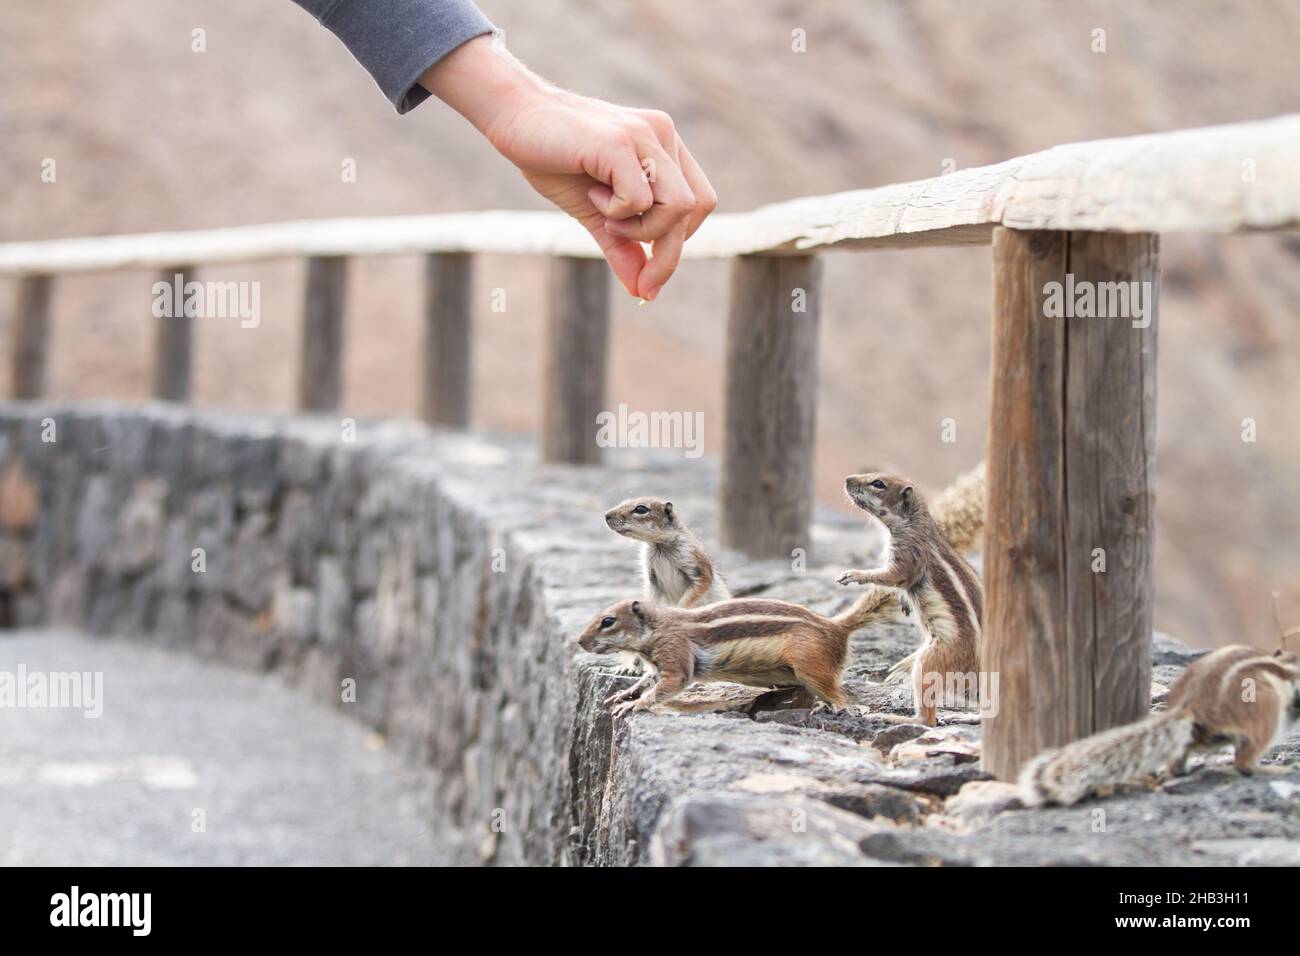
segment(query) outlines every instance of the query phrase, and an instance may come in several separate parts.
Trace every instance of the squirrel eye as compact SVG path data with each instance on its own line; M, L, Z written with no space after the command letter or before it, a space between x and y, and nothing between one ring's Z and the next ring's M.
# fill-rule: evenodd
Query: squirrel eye
M615 617L604 617L601 622L601 629L607 629L613 626L615 622Z
M870 483L871 487L883 490L886 486L884 481L879 479L875 479Z
M644 505L639 505L634 509L633 513L637 515L643 515L648 513L649 509Z

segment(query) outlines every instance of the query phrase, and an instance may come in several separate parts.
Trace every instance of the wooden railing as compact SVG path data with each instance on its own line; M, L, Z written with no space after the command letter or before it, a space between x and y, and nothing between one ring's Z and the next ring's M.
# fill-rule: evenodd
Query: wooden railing
M1051 282L1157 281L1158 234L1165 232L1227 233L1300 228L1300 114L1265 121L1055 147L1041 153L923 181L792 201L709 219L684 250L687 258L734 258L727 336L725 438L720 502L722 543L765 558L808 547L812 506L821 272L815 254L825 250L992 243L994 276L992 396L985 561L987 595L981 667L1000 676L999 713L985 719L984 764L1004 779L1040 749L1140 717L1148 708L1151 650L1156 321L1143 328L1043 316L1044 288ZM427 255L422 413L428 421L463 428L470 422L470 281L473 255L491 252L553 257L543 395L542 456L550 462L596 463L596 416L605 403L610 278L584 230L559 213L486 212L469 214L291 222L201 231L0 244L0 273L20 276L14 344L14 397L39 398L45 387L51 284L55 275L121 269L164 269L167 276L216 264L295 256L308 259L299 396L303 410L333 410L341 400L344 290L348 257L388 254ZM154 395L179 402L189 398L192 340L189 322L159 319ZM1109 555L1104 573L1093 570L1098 548Z

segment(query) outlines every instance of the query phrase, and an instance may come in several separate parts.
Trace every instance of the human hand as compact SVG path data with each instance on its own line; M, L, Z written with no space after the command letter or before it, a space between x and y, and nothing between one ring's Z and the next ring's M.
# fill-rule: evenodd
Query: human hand
M671 118L662 112L625 108L555 88L530 72L488 36L470 41L436 64L420 79L423 86L467 117L505 157L513 161L536 191L583 225L593 236L623 287L634 296L652 301L677 267L684 243L716 206L716 192L675 131ZM642 242L651 244L651 256L647 258Z

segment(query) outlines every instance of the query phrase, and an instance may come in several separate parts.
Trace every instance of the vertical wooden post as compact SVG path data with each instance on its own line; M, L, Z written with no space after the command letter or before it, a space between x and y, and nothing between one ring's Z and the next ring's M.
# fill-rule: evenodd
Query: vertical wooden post
M815 257L742 257L734 261L731 281L725 380L725 424L721 511L721 542L755 557L789 557L794 547L810 551L809 530L813 508L821 264Z
M473 259L469 254L429 254L425 261L425 329L421 415L426 422L465 428L469 425L472 375L472 317L470 301Z
M191 396L193 318L185 314L183 295L174 297L173 315L164 315L156 319L153 394L156 399L169 401L188 402ZM158 280L171 286L179 282L182 294L185 282L194 276L193 266L178 266L161 272Z
M543 461L596 465L601 459L601 450L596 443L597 415L605 408L609 314L609 269L603 259L563 258L552 261L549 285L549 306L543 375L543 417L541 441Z
M998 228L994 235L993 348L985 564L987 594L980 668L997 679L996 712L983 721L983 768L1002 779L1013 779L1024 762L1040 751L1142 717L1149 711L1154 547L1153 491L1158 237L1146 234L1020 231ZM1109 318L1047 315L1048 296L1057 290L1065 307L1082 293L1108 303ZM1119 283L1140 283L1147 327L1130 302L1125 315L1114 315Z
M299 386L299 406L306 411L327 411L339 408L342 395L343 313L346 283L347 258L343 257L313 257L308 259Z
M12 391L14 399L31 399L44 397L47 381L50 303L53 279L48 275L34 274L21 276L18 287L16 316L13 337Z

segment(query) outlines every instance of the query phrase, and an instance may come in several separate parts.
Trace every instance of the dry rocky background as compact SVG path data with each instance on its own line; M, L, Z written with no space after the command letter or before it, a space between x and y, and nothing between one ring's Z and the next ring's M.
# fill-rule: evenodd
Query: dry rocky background
M588 93L669 110L730 211L795 196L931 177L950 159L965 168L1071 141L1266 117L1294 110L1300 82L1300 4L1292 2L1054 3L867 2L482 0L517 54L554 81ZM541 207L522 182L460 119L434 102L398 118L340 45L287 0L138 0L97 3L49 0L8 6L0 23L0 164L6 195L0 240L220 226L302 217ZM1300 239L1166 237L1161 305L1157 625L1196 645L1272 641L1268 593L1279 588L1290 623L1300 621L1299 391ZM987 415L989 252L979 248L828 256L818 468L821 497L835 504L840 476L867 465L896 467L934 490L981 457ZM704 410L708 451L719 450L725 263L688 263L654 306L616 305L610 400L639 408ZM53 398L144 398L150 365L149 274L68 279L56 288ZM255 332L212 320L198 330L197 403L241 410L292 407L302 263L290 262L212 269L206 277L262 281L262 324ZM404 258L356 262L350 276L346 409L364 415L410 415L416 409L420 263ZM484 257L477 278L476 422L496 429L529 431L536 425L544 262ZM0 286L0 348L8 348L13 283ZM940 443L940 420L957 419L958 443ZM58 183L40 183L42 158L57 159ZM1240 441L1242 418L1258 421L1258 443ZM507 290L507 313L490 311L491 289ZM190 52L193 28L206 29L207 53ZM358 182L340 182L343 159L356 159ZM793 29L807 31L807 53L790 52ZM1091 53L1093 29L1106 30L1107 52Z

